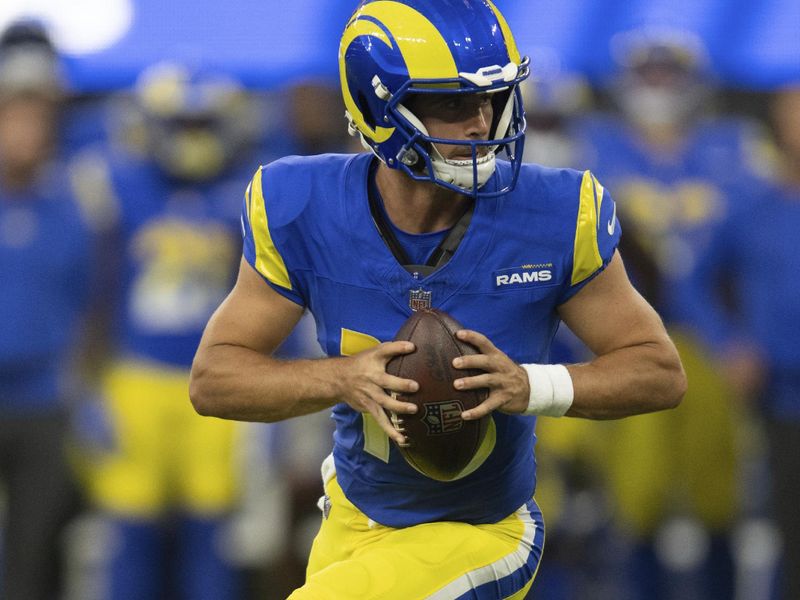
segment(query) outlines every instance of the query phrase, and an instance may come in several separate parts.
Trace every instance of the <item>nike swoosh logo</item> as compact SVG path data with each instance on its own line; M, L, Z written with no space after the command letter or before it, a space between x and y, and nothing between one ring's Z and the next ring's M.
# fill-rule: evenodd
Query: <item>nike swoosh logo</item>
M616 224L616 203L614 203L613 211L611 219L607 222L607 230L609 235L613 235L615 230Z

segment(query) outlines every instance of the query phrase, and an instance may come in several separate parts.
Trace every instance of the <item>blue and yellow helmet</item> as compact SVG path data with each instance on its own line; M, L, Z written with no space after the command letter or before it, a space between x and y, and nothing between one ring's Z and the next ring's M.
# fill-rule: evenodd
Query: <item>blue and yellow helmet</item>
M188 181L210 180L220 174L252 140L258 129L250 99L240 83L228 75L205 68L163 60L150 66L139 75L134 89L136 106L140 123L133 122L128 125L141 127L141 150L154 159L160 167L173 177ZM128 136L135 141L136 136Z
M341 87L351 134L360 136L364 144L390 168L400 169L416 180L428 181L473 196L496 196L510 191L516 183L523 151L525 124L524 110L519 85L529 74L528 59L521 57L506 21L490 0L363 0L346 26L341 39L339 57ZM422 122L403 104L410 94L437 93L468 94L493 92L494 117L488 140L456 140L430 137ZM494 192L480 190L495 170L495 154L502 149L513 166L511 180L498 183ZM446 160L433 144L471 146L472 160ZM489 147L486 154L479 157L479 146Z

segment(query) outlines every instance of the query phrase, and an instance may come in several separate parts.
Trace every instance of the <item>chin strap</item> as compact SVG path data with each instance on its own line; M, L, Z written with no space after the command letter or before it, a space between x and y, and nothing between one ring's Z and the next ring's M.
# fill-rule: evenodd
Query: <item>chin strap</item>
M436 177L444 181L455 185L466 191L472 191L477 179L477 187L481 187L489 180L495 169L495 151L490 151L484 156L479 158L475 161L477 165L477 178L473 174L473 159L458 160L446 159L434 148L432 155L432 163Z

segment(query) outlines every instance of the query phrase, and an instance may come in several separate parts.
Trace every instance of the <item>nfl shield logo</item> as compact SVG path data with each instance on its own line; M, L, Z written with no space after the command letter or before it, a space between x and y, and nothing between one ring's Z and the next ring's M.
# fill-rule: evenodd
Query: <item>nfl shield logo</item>
M428 435L438 435L456 432L462 428L463 424L461 417L463 406L458 400L450 400L442 402L425 404L425 413L422 420L426 426Z
M417 311L425 309L430 309L432 305L432 292L423 290L422 288L415 290L410 290L409 305L412 311Z

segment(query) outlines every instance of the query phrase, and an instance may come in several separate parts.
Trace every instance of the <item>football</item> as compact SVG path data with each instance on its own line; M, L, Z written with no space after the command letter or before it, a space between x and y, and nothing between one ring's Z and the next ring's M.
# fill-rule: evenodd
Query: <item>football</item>
M409 354L395 357L387 364L387 372L398 377L412 379L419 383L419 390L412 394L396 394L399 400L416 404L418 413L401 415L386 411L393 423L407 437L408 443L398 449L407 462L422 474L440 481L451 481L459 477L478 451L486 435L490 419L488 415L478 420L464 421L460 415L462 411L475 407L487 397L488 389L458 391L453 386L454 379L476 375L481 371L456 369L452 365L453 359L460 356L479 353L474 347L456 338L455 332L464 327L445 312L434 309L417 311L403 324L394 338L415 343L415 351Z

